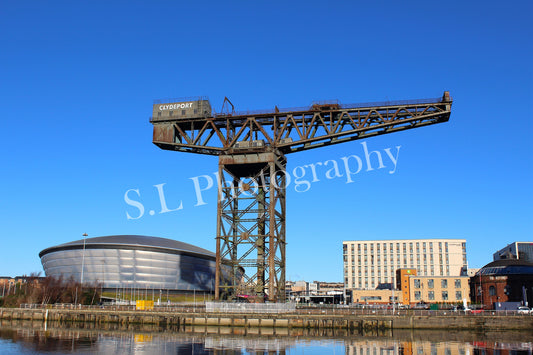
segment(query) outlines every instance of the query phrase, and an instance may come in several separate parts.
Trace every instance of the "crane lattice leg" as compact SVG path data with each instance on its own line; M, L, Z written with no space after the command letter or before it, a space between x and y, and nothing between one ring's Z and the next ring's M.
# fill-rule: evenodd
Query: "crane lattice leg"
M285 298L285 225L286 159L282 154L275 152L268 153L224 155L219 157L219 184L217 218L217 234L215 298L234 297L239 294L247 295L253 297L258 301L268 300L272 302L283 302Z

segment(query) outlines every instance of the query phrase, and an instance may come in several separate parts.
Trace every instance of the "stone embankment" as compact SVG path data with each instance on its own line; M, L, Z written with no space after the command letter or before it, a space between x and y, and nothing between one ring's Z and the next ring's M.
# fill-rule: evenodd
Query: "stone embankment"
M216 313L201 311L172 311L160 310L146 311L103 309L48 309L0 308L0 319L7 320L24 320L48 322L87 322L96 324L115 323L123 325L134 324L152 324L166 327L170 326L179 328L187 326L223 326L253 328L258 327L279 328L338 329L360 330L364 331L386 329L435 329L496 331L501 330L533 330L533 316L523 315L465 314L455 314L435 312L406 312L402 314L381 314L350 312L310 312L303 310L299 310L289 313L267 314L249 313Z

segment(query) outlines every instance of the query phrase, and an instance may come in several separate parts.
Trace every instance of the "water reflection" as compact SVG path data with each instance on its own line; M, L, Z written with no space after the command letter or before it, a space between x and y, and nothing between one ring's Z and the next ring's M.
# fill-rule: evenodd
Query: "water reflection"
M286 354L292 353L339 354L441 354L445 355L460 354L533 354L533 332L492 332L478 333L474 332L410 331L392 331L364 333L313 329L204 327L164 328L153 326L107 324L99 326L93 323L48 323L46 331L42 322L0 321L0 353L43 354L57 353L66 354L78 353L95 354Z

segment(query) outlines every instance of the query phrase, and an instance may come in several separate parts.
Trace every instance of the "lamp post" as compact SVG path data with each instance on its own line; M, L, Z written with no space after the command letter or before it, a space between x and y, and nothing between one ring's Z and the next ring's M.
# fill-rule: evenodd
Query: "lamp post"
M102 301L103 294L103 290L105 285L105 268L106 260L104 259L102 259L102 265L103 281L101 285L101 289L100 300Z
M84 239L83 247L82 260L82 267L80 281L80 286L82 291L82 295L83 295L83 291L84 273L84 268L85 250L85 246L87 234L88 233L84 233L83 235ZM77 295L78 291L76 287L75 304L77 304L78 294Z
M85 253L86 237L89 235L86 233L84 233L83 236L84 237L83 244L82 262L82 264L81 277L80 282L83 288L84 276L84 265Z
M392 313L394 316L395 310L395 293L394 293L396 285L395 284L395 277L393 274L392 279Z

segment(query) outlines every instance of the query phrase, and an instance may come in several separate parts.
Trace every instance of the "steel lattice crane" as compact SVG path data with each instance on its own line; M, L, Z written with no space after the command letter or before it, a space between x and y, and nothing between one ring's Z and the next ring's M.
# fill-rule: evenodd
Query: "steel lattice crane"
M222 113L213 113L209 101L203 97L189 99L156 101L153 107L153 143L162 149L219 156L216 252L215 299L242 293L253 294L259 299L280 302L285 301L286 187L286 154L448 121L453 101L446 90L441 98L344 105L336 101L316 102L307 107L254 112L235 112L233 104L225 97Z

